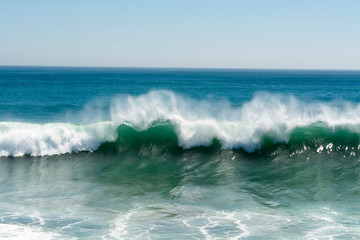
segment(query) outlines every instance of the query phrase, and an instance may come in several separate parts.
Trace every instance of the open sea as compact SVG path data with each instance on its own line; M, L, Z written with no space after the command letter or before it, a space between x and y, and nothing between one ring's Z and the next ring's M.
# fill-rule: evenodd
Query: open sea
M360 239L360 71L290 70L155 69L125 68L10 67L0 66L0 239Z

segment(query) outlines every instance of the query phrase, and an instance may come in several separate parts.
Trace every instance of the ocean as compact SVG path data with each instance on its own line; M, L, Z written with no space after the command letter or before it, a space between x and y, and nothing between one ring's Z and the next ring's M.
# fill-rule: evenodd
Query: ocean
M20 67L0 66L0 239L360 239L360 71L320 70L260 70L121 68Z

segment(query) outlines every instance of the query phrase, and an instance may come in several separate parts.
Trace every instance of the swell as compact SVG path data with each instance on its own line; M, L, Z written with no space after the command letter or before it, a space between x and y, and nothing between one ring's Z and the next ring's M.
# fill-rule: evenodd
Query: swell
M241 149L247 152L267 153L275 151L280 148L294 152L315 151L320 153L326 151L348 151L355 154L359 151L360 115L360 104L345 102L309 102L300 101L293 97L265 93L256 95L252 100L239 106L234 106L227 101L216 103L209 101L201 101L187 98L169 91L154 91L147 94L138 96L122 95L114 98L110 107L111 118L106 121L85 124L63 123L53 123L43 124L12 122L0 122L0 156L21 156L26 155L37 156L54 155L84 151L117 152L126 152L130 151L146 153L173 154L195 148L218 149Z
M360 150L360 134L353 132L349 129L344 127L334 129L327 126L323 123L319 122L303 127L298 127L291 133L288 141L284 142L272 137L272 133L266 133L262 136L257 148L252 153L263 153L267 154L275 151L279 149L300 153L308 151L314 151L318 153L327 152L347 152L358 153ZM119 126L117 130L118 136L117 141L103 143L98 150L104 152L128 152L165 154L163 153L176 154L189 150L206 150L210 151L224 149L222 140L214 137L209 144L198 146L194 146L188 149L179 146L178 138L175 127L169 121L153 124L149 129L142 131L138 131L131 127L125 124ZM234 150L246 150L241 146L237 148L231 148Z
M22 133L16 138L12 138L14 141L5 142L2 133L0 144L1 148L0 153L1 156L18 156L29 155L34 156L55 155L67 153L74 153L82 151L95 151L105 153L117 153L132 152L138 154L154 154L158 155L169 154L179 154L185 151L190 150L212 151L216 150L225 149L221 139L214 137L208 144L195 146L188 148L180 146L175 126L169 121L155 123L146 130L137 130L127 124L122 124L117 127L109 123L103 123L80 126L68 124L46 124L44 125L12 123L17 128L11 134ZM355 155L360 151L360 134L352 131L351 129L344 127L331 128L323 123L319 122L303 127L296 127L289 136L289 140L285 142L274 137L271 132L265 133L261 137L257 148L251 152L259 154L263 153L268 154L279 149L286 150L293 153L301 153L310 151L319 153L326 152L348 152ZM241 146L231 149L243 150L247 150ZM2 132L4 132L4 123L0 123Z

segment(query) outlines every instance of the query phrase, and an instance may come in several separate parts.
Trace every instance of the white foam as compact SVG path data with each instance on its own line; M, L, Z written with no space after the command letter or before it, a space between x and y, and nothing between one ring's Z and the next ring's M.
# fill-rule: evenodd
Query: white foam
M106 122L86 125L77 125L66 123L36 124L12 122L0 122L0 156L22 156L26 154L33 156L55 155L73 152L86 151L92 151L97 149L102 142L109 141L114 141L116 137L115 125Z
M314 221L312 229L306 232L305 239L332 239L336 238L343 239L359 239L360 235L360 229L358 228L357 219L351 216L336 212L328 207L322 207L321 209L314 211L308 211L307 213L310 219Z
M0 223L0 238L3 239L41 239L45 240L50 239L48 240L58 237L58 234L50 232L44 232L41 228L28 226L24 225L6 224L4 224Z
M250 101L239 107L234 107L229 103L221 103L213 105L209 102L185 98L170 91L155 91L139 96L121 96L114 100L111 109L112 120L121 123L128 123L134 127L142 130L148 128L154 121L170 120L175 127L179 138L179 142L182 147L187 148L202 145L210 145L214 136L220 140L224 148L243 147L250 152L259 147L262 135L269 134L279 142L287 142L293 130L297 127L306 126L313 123L322 122L330 127L341 126L350 126L356 131L360 131L360 104L354 104L346 102L316 103L309 104L299 101L293 97L268 94L258 94Z
M295 128L318 122L322 122L330 127L345 126L356 132L360 132L360 104L346 102L314 103L301 102L293 97L270 94L258 94L250 101L236 108L227 102L215 103L208 101L201 101L183 97L170 91L152 91L147 94L136 96L119 96L113 99L110 112L111 118L108 122L101 122L84 125L78 125L67 123L35 124L15 122L0 122L0 156L20 156L27 154L34 156L52 155L83 151L95 151L104 141L113 141L117 138L116 127L120 124L126 123L138 130L146 130L155 122L168 120L174 125L178 138L180 146L186 149L196 146L206 146L211 144L213 138L220 139L223 148L236 148L241 147L248 151L253 151L260 147L262 137L267 134L278 142L287 142Z

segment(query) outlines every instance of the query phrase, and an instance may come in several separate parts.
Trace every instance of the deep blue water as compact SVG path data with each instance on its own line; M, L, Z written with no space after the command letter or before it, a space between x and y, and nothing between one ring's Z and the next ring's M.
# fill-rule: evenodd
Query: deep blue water
M360 238L360 157L360 71L288 70L163 69L113 68L23 67L12 67L0 66L0 238L11 239L353 239Z
M120 94L138 95L147 93L151 90L159 90L166 89L197 99L208 99L212 101L227 100L236 106L251 100L255 92L265 92L290 95L305 101L320 101L343 100L354 102L360 102L360 90L359 71L293 70L230 70L218 69L214 70L208 69L152 69L130 68L81 68L59 67L4 67L0 68L0 87L2 91L0 98L0 116L2 120L18 119L36 121L55 121L63 116L65 112L71 111L76 113L82 110L86 104L96 101L102 108L109 104L110 98Z

